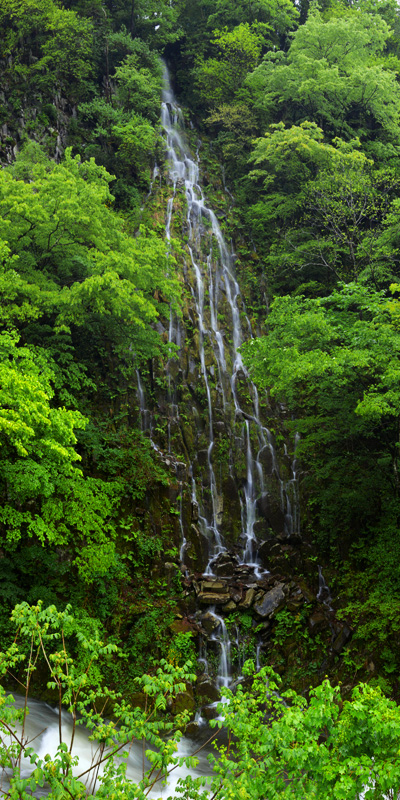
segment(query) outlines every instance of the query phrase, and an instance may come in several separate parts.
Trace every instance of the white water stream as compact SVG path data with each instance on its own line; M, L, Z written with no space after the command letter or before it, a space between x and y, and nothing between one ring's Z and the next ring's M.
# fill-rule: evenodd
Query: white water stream
M29 710L25 727L25 739L31 740L30 745L41 760L48 754L54 758L59 742L59 721L58 710L45 703L31 699L28 704ZM89 740L90 731L78 725L75 730L72 754L79 757L79 762L73 771L76 777L88 770L97 761L99 754L96 743ZM123 749L128 752L126 776L134 783L139 783L143 776L143 769L148 770L151 765L144 756L144 750L153 748L141 741L134 741L132 745L128 745ZM189 770L185 766L173 768L166 782L160 779L148 794L149 799L164 798L174 794L179 779L189 774ZM212 748L208 746L196 754L198 765L190 770L191 777L210 776L211 770L207 757ZM199 743L184 737L179 742L177 756L188 756L199 749ZM69 746L72 730L72 716L63 710L62 715L62 740ZM7 792L9 771L0 769L0 796ZM23 758L21 765L21 777L26 778L32 773L33 768L29 758ZM95 782L90 772L87 781L88 793L95 791ZM49 791L45 787L35 792L34 797L45 797ZM22 708L25 699L16 695L15 702L16 708ZM103 773L104 766L100 766L98 775Z

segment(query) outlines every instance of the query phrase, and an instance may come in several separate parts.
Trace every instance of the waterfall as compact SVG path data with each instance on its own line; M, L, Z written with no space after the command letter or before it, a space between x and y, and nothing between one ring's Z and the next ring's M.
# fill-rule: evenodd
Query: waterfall
M246 380L253 399L253 414L251 418L257 429L260 443L265 446L265 439L259 415L257 390L247 374L239 349L244 340L239 305L245 310L239 286L234 274L232 257L214 211L207 205L200 182L200 170L198 156L194 159L184 136L182 113L174 97L166 67L165 69L161 120L166 138L167 163L172 192L167 204L165 235L170 240L172 219L178 184L184 189L187 206L186 224L189 232L187 248L195 282L190 287L197 318L200 371L204 383L208 415L208 437L207 460L211 505L211 514L203 509L201 515L202 524L208 540L210 557L206 570L207 574L213 575L212 566L214 558L224 550L224 541L220 530L222 514L222 504L215 474L213 458L214 442L214 430L213 407L208 370L206 364L205 345L210 343L217 364L219 388L224 409L227 402L227 388L233 400L236 417L242 419L245 413L241 406L237 389L238 375L242 374ZM256 540L253 529L255 519L257 495L264 489L261 462L253 457L249 424L246 419L247 480L244 487L243 518L243 531L244 543L242 563L257 565L256 552ZM230 310L232 325L232 346L226 344L224 334L218 324L218 310L222 295ZM208 255L200 261L197 254L202 252L205 237L202 228L204 221L211 232ZM207 314L204 306L207 292Z
M206 419L204 429L207 440L203 463L207 471L207 484L197 476L195 456L192 471L192 508L196 507L196 519L200 532L207 542L208 560L203 574L213 578L218 557L227 550L223 530L224 516L230 509L223 509L223 496L215 460L217 414L215 406L215 396L229 432L230 474L234 472L235 453L245 461L245 476L238 488L241 511L241 552L238 563L257 579L267 572L261 568L257 555L258 545L254 529L257 518L257 500L265 491L266 481L263 469L262 455L266 448L271 452L274 474L280 488L280 499L285 531L288 536L297 531L298 522L297 503L297 481L295 456L292 465L292 477L286 482L281 479L272 437L261 421L259 395L242 360L240 345L253 334L234 268L234 256L224 237L216 215L208 204L201 184L199 150L194 155L189 147L184 129L183 114L174 97L167 68L165 66L161 118L165 140L166 162L171 193L166 205L165 238L169 243L173 235L174 212L182 214L182 196L185 200L185 280L195 313L198 376L202 383L204 398L203 414ZM210 606L210 611L219 622L218 628L212 637L220 646L220 661L218 673L218 686L228 686L231 680L229 635L223 619ZM169 447L171 418L179 421L179 404L168 365ZM181 345L178 321L174 321L171 313L169 329L169 341ZM182 525L182 557L187 544ZM227 336L224 324L228 317L231 337ZM214 363L210 366L210 353Z

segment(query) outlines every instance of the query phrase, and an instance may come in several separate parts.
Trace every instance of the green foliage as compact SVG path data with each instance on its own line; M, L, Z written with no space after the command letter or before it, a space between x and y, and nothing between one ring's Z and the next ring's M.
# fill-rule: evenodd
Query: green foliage
M317 516L320 531L325 541L333 541L341 535L354 538L373 529L377 509L394 499L388 514L397 515L398 490L397 477L398 444L397 419L400 410L398 388L399 363L398 302L385 299L385 295L351 283L323 299L306 299L302 297L282 297L275 300L268 321L269 335L243 345L244 356L259 386L272 386L271 392L287 405L294 418L291 426L300 433L299 454L307 474L304 480L310 511Z
M272 126L265 136L256 141L252 157L255 168L249 174L252 184L261 189L256 202L247 210L246 217L259 241L269 242L269 252L264 259L269 274L276 286L287 285L302 291L302 285L314 281L318 292L318 283L331 287L338 280L373 280L375 285L381 285L398 272L396 251L390 238L391 222L397 214L395 197L398 189L398 178L395 171L387 168L377 169L375 164L362 153L360 142L356 139L346 143L342 139L335 138L332 145L325 142L322 129L313 122L305 122L287 129L282 122Z
M94 797L81 779L95 776L99 782L96 797L111 797L118 786L119 797L144 797L146 790L151 790L162 773L178 764L186 763L189 768L196 763L190 758L177 758L176 753L182 727L189 717L185 712L177 717L178 730L163 717L168 701L186 688L186 682L195 680L190 663L180 668L163 660L153 675L145 674L137 681L137 687L146 697L146 710L132 709L120 693L111 691L102 685L102 665L112 657L121 657L121 652L115 644L101 642L96 626L90 625L84 617L73 619L69 606L61 613L53 606L44 609L41 603L31 607L24 603L13 609L12 620L17 629L17 638L8 650L0 654L0 670L4 676L8 670L19 670L27 699L37 667L43 660L48 668L48 687L57 695L59 710L59 745L55 755L39 758L25 733L26 703L20 712L14 707L14 698L0 689L0 727L2 735L1 750L1 765L11 768L8 795L16 800L48 784L51 797ZM126 763L115 760L130 747L135 739L141 741L144 736L151 747L146 753L151 766L137 787L126 779ZM84 724L90 733L90 739L98 745L92 764L82 771L76 770L80 759L71 753L77 724ZM72 734L69 743L64 741L61 710L64 705L72 715ZM20 777L21 756L29 758L33 768L28 778ZM112 704L112 721L102 716L108 704ZM165 733L172 734L170 739L165 738Z
M328 134L345 136L366 135L373 124L393 137L397 143L400 99L395 73L379 59L391 31L381 16L364 13L358 9L340 13L325 21L317 6L313 6L306 22L295 32L287 54L282 51L267 53L263 62L249 78L248 82L255 94L256 102L268 118L278 105L282 118L298 122L308 119L317 121Z
M83 19L74 11L61 8L52 0L41 0L37 3L30 0L2 0L0 7L0 20L5 37L3 54L9 59L8 73L14 82L16 78L50 93L55 89L66 92L71 99L76 101L80 96L85 83L92 73L93 68L91 63L93 27L89 20Z
M143 42L137 40L131 44L133 50L116 69L115 76L117 83L116 98L125 110L134 112L150 119L158 123L162 74L160 61Z
M205 60L199 58L196 65L196 81L204 99L207 104L217 105L230 100L237 95L237 91L242 87L247 73L257 65L261 52L262 36L257 32L257 28L252 30L247 22L238 26L232 30L214 31L215 38L211 41L217 47L218 57Z
M364 685L353 690L351 699L341 703L339 687L332 687L328 680L310 692L309 702L291 691L275 697L273 692L279 689L279 680L265 667L254 679L251 693L246 693L240 685L235 696L228 690L222 690L230 702L220 706L224 720L215 724L226 727L231 736L237 741L237 749L221 748L213 766L218 776L213 785L214 790L221 786L223 796L235 800L242 797L263 798L266 791L276 798L303 797L356 799L363 790L366 797L381 797L390 790L398 790L396 729L399 723L399 711L395 704L384 697L380 690ZM245 668L245 674L251 674L253 666L250 661ZM269 722L264 723L265 706L269 709Z
M57 694L60 712L64 705L73 716L73 736L79 720L90 732L90 739L101 746L88 770L80 772L79 758L73 753L73 741L66 742L60 714L59 746L55 755L40 759L27 739L25 728L27 704L19 711L15 708L13 697L1 690L1 764L10 769L9 796L15 800L48 782L51 797L94 797L81 780L87 776L98 775L97 797L144 798L161 775L166 776L178 765L193 769L198 761L192 756L177 756L177 748L188 714L180 714L172 723L164 716L169 703L195 679L189 662L181 668L163 660L153 674L145 674L135 682L145 701L145 709L131 708L125 699L101 685L102 663L122 655L117 647L100 639L97 630L84 619L73 619L68 606L63 613L52 607L21 605L15 608L12 617L18 632L15 642L0 657L1 673L18 671L28 699L37 666L44 657L49 671L49 687ZM398 741L400 730L399 708L376 688L364 684L354 689L350 699L342 701L339 687L333 687L327 680L311 691L308 700L292 691L280 693L280 679L267 667L254 676L254 663L246 662L243 671L251 686L247 691L241 683L234 694L228 689L222 689L224 702L219 704L219 718L210 724L226 730L228 745L219 745L211 761L213 768L211 791L216 795L232 800L265 798L265 792L277 798L313 797L317 800L333 797L343 800L356 800L362 792L368 797L381 797L399 786ZM126 778L126 765L117 758L135 742L144 738L149 744L146 754L151 766L137 786ZM191 777L190 773L178 783L177 793L190 798L203 798L204 779ZM32 771L28 777L22 777L19 770L22 755L31 759ZM112 703L113 717L106 720L102 713ZM77 644L79 649L77 657L72 650ZM107 768L99 771L100 763Z
M168 651L168 660L172 663L181 666L189 661L193 664L195 664L197 660L197 652L192 633L185 633L181 632L174 635Z

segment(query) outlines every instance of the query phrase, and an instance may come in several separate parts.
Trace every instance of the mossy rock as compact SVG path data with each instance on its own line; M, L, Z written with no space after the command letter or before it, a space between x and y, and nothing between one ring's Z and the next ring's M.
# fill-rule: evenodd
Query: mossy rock
M136 707L141 709L145 709L146 705L146 700L148 700L148 696L143 692L137 692L129 696L129 702L132 707Z
M194 712L196 705L192 688L188 687L186 691L178 694L172 702L171 709L171 713L175 716L184 712L185 711Z

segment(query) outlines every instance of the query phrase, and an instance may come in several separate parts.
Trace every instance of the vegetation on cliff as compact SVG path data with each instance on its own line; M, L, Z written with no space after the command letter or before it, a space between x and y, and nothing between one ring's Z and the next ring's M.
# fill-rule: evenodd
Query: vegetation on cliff
M266 543L268 557L288 582L298 567L304 582L323 558L343 617L355 630L351 645L336 650L329 665L350 691L357 678L364 678L398 698L400 579L399 566L399 350L400 22L394 0L316 3L267 0L39 0L0 0L3 39L0 103L0 299L0 533L0 632L5 644L14 636L9 612L19 602L71 605L82 629L121 649L129 661L105 660L101 679L117 687L123 673L126 689L133 694L136 679L161 657L180 662L193 647L185 619L194 597L183 600L178 558L182 532L193 528L192 489L182 463L200 441L198 471L208 462L207 396L193 355L198 341L189 294L184 287L185 204L179 185L174 188L181 227L165 242L165 216L172 190L163 179L164 143L158 126L164 57L172 71L176 90L192 119L194 144L203 135L203 179L225 234L233 238L237 275L243 289L252 339L241 349L276 439L287 444L300 434L296 455L300 470L301 528L308 556ZM213 459L231 519L222 532L234 546L240 532L240 488L246 479L245 454L229 465L231 440L240 438L244 419L232 421L228 437L222 419L216 417ZM283 609L263 629L289 670L292 645L307 640L303 661L310 659L310 618L292 599L298 588L288 585L292 617ZM182 370L168 336L171 312L184 319L188 342L184 355L185 382L177 387L183 410L177 426L166 410L170 372ZM146 376L157 445L150 440L139 405L140 375ZM393 707L371 689L360 690L361 703L377 703L386 720ZM203 547L195 526L188 553L194 565L201 564ZM215 370L208 383L211 401L219 409L222 403ZM358 792L377 763L376 750L357 779ZM314 683L321 679L329 643L325 642ZM248 616L241 624L260 634L261 622ZM251 403L239 379L238 388L251 418ZM319 690L338 709L333 689ZM278 507L267 513L283 527ZM311 683L310 663L299 666ZM193 416L201 433L195 441Z

